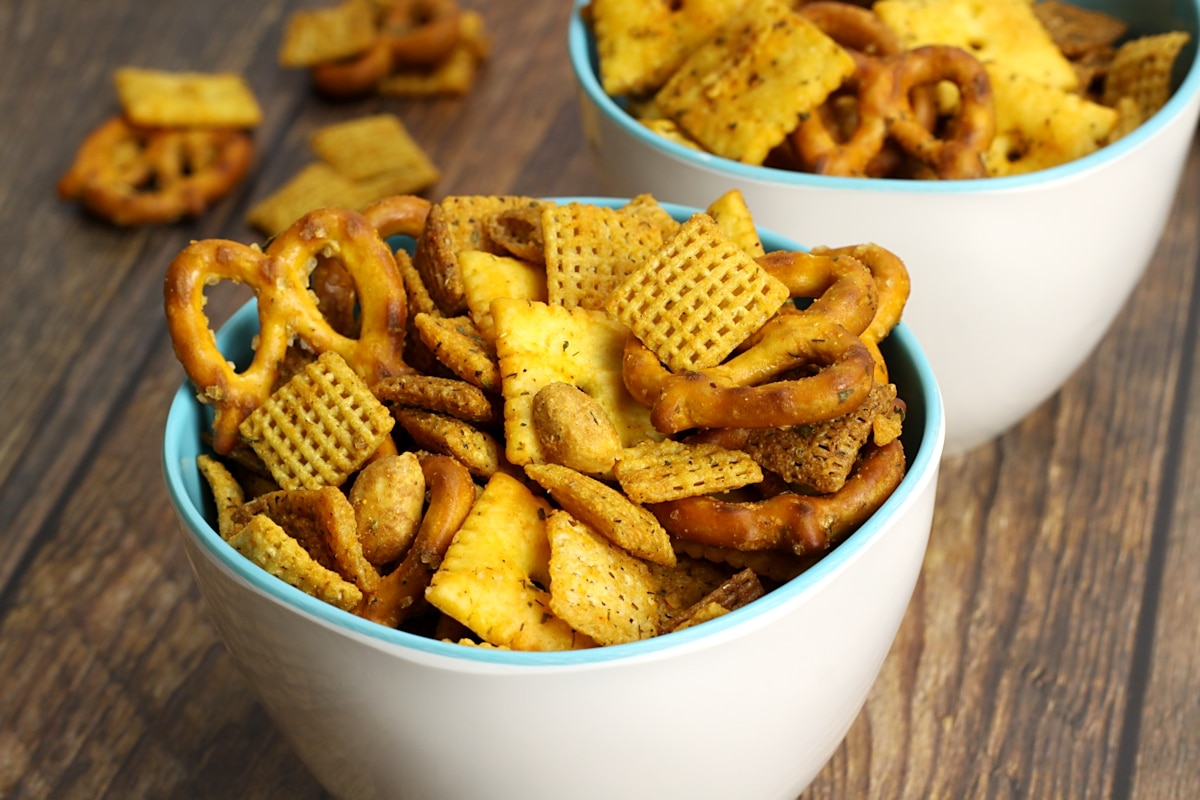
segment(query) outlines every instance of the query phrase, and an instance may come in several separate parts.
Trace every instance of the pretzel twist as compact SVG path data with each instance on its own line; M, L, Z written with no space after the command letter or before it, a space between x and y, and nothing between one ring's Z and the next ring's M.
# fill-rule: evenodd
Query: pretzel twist
M384 37L378 36L368 49L356 56L341 60L326 62L314 65L310 72L312 82L316 90L330 98L347 99L361 97L372 92L380 81L389 75L393 68L393 57L391 48Z
M373 226L359 213L341 209L319 209L304 216L272 241L266 251L229 240L213 239L193 242L170 263L164 285L164 305L176 355L204 402L214 406L214 451L226 455L237 442L239 424L271 394L287 349L294 336L317 352L337 351L370 385L388 376L411 372L402 359L406 317L406 294L392 254ZM204 309L206 287L224 280L245 284L253 289L258 301L259 334L251 365L240 372L219 352ZM336 332L323 315L308 287L310 273L320 255L340 261L354 279L360 301L360 333L355 339Z
M889 110L887 114L888 133L906 153L926 164L942 179L966 179L987 177L982 155L991 144L995 131L995 115L990 81L982 63L963 49L946 45L927 45L906 51L892 62ZM949 125L949 135L941 139L921 120L912 103L913 92L922 87L931 87L942 81L949 81L957 86L960 94L959 106Z
M670 535L682 540L745 551L784 550L801 556L822 554L867 520L896 489L905 474L905 455L900 439L881 447L871 447L843 487L835 493L816 497L787 491L759 501L732 502L705 495L646 505Z
M98 126L82 142L72 165L59 181L57 191L65 199L78 199L92 212L118 225L125 226L173 222L187 216L198 216L214 201L228 192L244 175L252 161L253 149L249 133L233 129L156 129L134 126L120 116L114 116Z
M445 59L461 39L460 10L455 0L395 0L382 17L381 32L390 49L395 66L430 66Z

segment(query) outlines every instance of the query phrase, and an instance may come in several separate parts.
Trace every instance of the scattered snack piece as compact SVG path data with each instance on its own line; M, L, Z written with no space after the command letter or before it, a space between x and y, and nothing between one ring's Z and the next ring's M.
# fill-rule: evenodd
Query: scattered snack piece
M660 615L653 577L645 564L564 511L551 512L545 524L551 552L549 563L550 583L550 608L560 618L601 645L611 645L637 641L657 635Z
M323 62L344 59L361 53L370 47L377 35L374 12L370 3L365 0L345 0L334 7L296 10L288 19L284 29L278 61L282 67L310 67Z
M124 67L117 70L114 77L116 92L125 117L132 125L163 128L218 128L247 129L256 127L262 122L262 112L254 93L241 76L233 73L176 72Z
M525 473L544 488L563 509L629 553L654 563L670 566L677 561L666 532L653 515L621 493L604 483L564 466L555 464L530 464L525 466Z
M703 369L720 363L751 333L761 327L788 299L788 287L762 270L747 254L724 237L710 216L695 213L666 244L613 291L605 307L612 316L627 326L671 371Z
M346 611L352 611L362 600L362 592L353 584L318 563L292 538L277 524L265 516L257 515L228 540L231 546L251 561L278 578L324 602Z
M323 486L339 486L365 463L390 433L395 422L387 410L373 395L366 384L337 353L327 352L273 394L240 424L239 432L261 458L278 484L284 489L317 488Z
M247 222L269 236L276 235L305 213L320 208L332 207L364 211L385 198L421 192L440 180L441 172L394 114L376 114L331 124L315 131L310 138L310 145L320 160L305 165L282 186L253 205L246 216Z
M62 199L77 201L94 214L122 227L169 223L203 214L210 205L232 190L248 170L253 158L253 146L249 135L241 130L209 128L186 129L170 128L146 128L133 125L120 115L103 122L81 143L71 167L58 181L57 190Z
M492 645L524 650L567 650L593 646L591 639L573 629L550 610L549 581L550 548L544 522L552 509L514 477L499 472L489 480L446 553L440 569L434 574L425 598L442 612L454 618Z

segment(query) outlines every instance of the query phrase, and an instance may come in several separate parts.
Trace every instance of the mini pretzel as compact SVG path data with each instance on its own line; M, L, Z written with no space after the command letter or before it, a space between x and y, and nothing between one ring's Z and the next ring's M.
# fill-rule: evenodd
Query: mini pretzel
M797 11L798 15L810 21L846 50L856 62L855 73L833 97L852 93L857 100L856 123L853 131L844 141L833 133L833 103L828 101L808 115L791 135L790 139L806 168L816 173L829 175L882 177L893 173L898 166L899 154L887 137L886 112L888 99L879 88L880 73L889 68L885 62L904 52L904 44L873 11L844 2L819 1L804 4ZM921 91L914 95L914 114L923 123L932 127L936 117L936 99L932 91Z
M366 51L352 58L315 64L311 69L311 77L314 87L321 93L331 98L348 99L360 97L373 91L379 82L389 75L394 67L392 50L385 38L380 35Z
M981 156L991 144L995 130L995 115L990 80L981 62L965 50L947 45L927 45L907 51L893 60L889 73L892 81L887 119L888 133L906 153L931 167L940 179L982 178L987 174ZM943 80L950 81L958 87L961 97L958 110L951 122L948 138L938 138L914 110L911 99L913 91L919 87L934 85Z
M402 562L394 571L381 578L378 585L372 590L357 613L365 618L394 628L408 617L417 602L423 599L424 590L440 564L450 543L469 513L477 495L475 484L466 467L450 456L427 454L420 455L421 469L430 493L430 501L412 545Z
M70 169L58 182L58 194L65 199L78 199L92 212L118 225L124 226L172 222L187 216L198 216L214 201L228 192L243 176L251 163L253 150L250 137L246 132L233 129L153 129L134 126L119 115L103 123L84 140Z
M457 45L461 37L460 10L455 0L395 0L381 19L381 32L390 49L395 66L430 66L444 60Z
M905 457L901 442L897 439L883 447L871 448L841 490L832 494L815 496L786 491L761 501L735 502L720 500L710 496L691 497L646 506L674 538L700 544L748 551L781 550L802 556L822 554L870 517L892 493L904 477Z
M265 252L233 241L213 239L194 242L171 261L164 285L164 300L169 329L177 356L203 401L214 406L213 447L218 454L228 453L236 443L240 422L271 395L290 340L296 335L317 353L333 350L339 354L371 385L388 376L410 372L402 358L406 316L406 294L391 252L370 223L359 213L342 209L319 209L304 216L272 241ZM240 373L218 350L204 308L206 287L226 279L252 287L258 300L259 332L252 364ZM355 339L332 330L308 290L309 273L320 254L337 259L347 268L359 290L361 332Z

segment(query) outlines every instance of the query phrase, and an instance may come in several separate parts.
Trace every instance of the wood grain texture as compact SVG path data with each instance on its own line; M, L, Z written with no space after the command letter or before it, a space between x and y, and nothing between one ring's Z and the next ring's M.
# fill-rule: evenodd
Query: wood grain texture
M306 137L326 123L383 110L396 112L444 171L433 196L473 193L587 195L601 192L580 125L565 41L570 5L562 0L462 0L485 15L493 37L493 52L472 94L460 99L323 102L310 93L306 75L275 64L283 20L296 8L324 5L318 0L164 2L8 0L0 5L0 230L4 247L0 298L0 666L0 797L325 797L251 693L215 634L176 537L158 459L167 404L183 376L170 348L162 311L162 270L188 240L218 236L255 242L244 213L312 158ZM1200 567L1200 156L1195 151L1162 241L1131 301L1091 357L1056 395L998 441L944 463L933 532L923 572L896 641L858 721L803 798L1200 798ZM122 65L243 72L265 108L254 169L236 191L198 221L146 229L117 231L56 198L53 187L83 136L116 108L111 71ZM219 324L246 296L225 286L209 295L209 314Z

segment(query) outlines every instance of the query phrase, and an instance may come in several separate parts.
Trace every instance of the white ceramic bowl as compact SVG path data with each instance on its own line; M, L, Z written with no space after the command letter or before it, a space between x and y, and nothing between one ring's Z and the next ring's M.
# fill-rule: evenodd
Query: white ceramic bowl
M189 560L220 636L275 722L319 781L342 798L518 798L522 800L599 798L794 799L831 756L859 711L896 634L921 566L930 529L945 432L941 399L930 367L911 331L901 323L883 344L893 377L908 406L904 440L910 468L902 483L880 511L808 572L742 609L699 627L632 644L565 653L519 653L465 647L388 629L324 604L261 571L228 546L214 530L212 503L194 464L209 417L185 382L168 411L162 459L166 482ZM217 344L226 355L244 365L258 324L253 301L221 328ZM764 231L767 249L797 249L793 243ZM690 211L669 207L682 220Z
M740 188L759 225L809 245L875 242L897 253L909 266L914 289L904 317L926 349L942 390L947 414L947 455L971 450L1007 430L1054 393L1088 357L1120 311L1153 254L1171 208L1200 110L1200 69L1195 62L1200 2L1191 0L1080 0L1080 5L1112 13L1130 22L1136 34L1184 30L1193 38L1177 65L1180 85L1168 104L1141 128L1124 139L1074 163L1027 175L995 179L943 182L828 177L745 165L678 145L647 131L604 93L597 78L593 41L576 8L569 30L569 51L579 85L583 125L606 194L623 197L647 192L664 201L703 207L729 188Z

